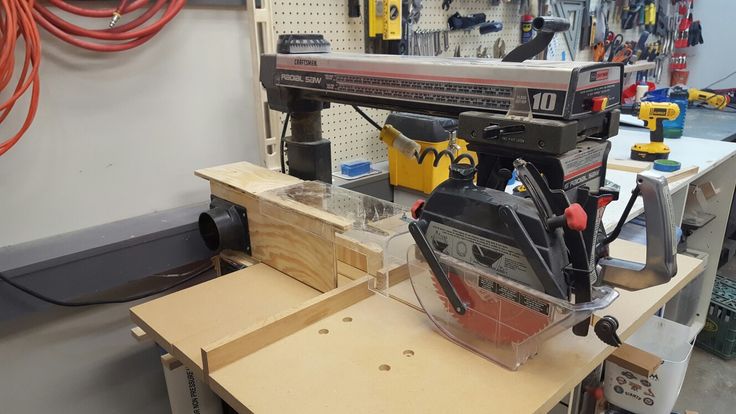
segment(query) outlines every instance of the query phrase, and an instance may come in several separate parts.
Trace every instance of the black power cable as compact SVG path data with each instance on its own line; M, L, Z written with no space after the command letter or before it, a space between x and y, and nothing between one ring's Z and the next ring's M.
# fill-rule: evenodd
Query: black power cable
M360 108L358 106L352 105L352 108L359 114L370 124L380 131L382 128L380 125L371 118Z
M281 172L285 174L286 173L285 162L285 139L287 127L289 123L291 114L289 111L286 115L283 125L280 141L280 156Z
M21 285L6 276L0 272L0 280L21 291L42 301L59 306L70 307L79 307L99 305L125 303L149 297L169 290L188 282L201 275L214 267L210 262L207 265L179 275L178 277L187 276L182 279L168 286L155 290L123 298L97 301L87 301L71 302L59 300L52 298Z

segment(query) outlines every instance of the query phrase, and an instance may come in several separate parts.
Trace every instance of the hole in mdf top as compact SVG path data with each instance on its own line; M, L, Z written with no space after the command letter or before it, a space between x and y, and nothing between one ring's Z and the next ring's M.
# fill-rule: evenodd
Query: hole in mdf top
M329 332L329 330L327 329L321 329L317 332L320 334L325 335L323 334L328 334Z
M386 364L382 364L377 368L381 371L388 371L392 368L388 365Z
M344 322L351 322L353 321L352 317L345 317L341 320Z
M414 355L414 351L408 349L403 351L403 355L407 357L412 357Z

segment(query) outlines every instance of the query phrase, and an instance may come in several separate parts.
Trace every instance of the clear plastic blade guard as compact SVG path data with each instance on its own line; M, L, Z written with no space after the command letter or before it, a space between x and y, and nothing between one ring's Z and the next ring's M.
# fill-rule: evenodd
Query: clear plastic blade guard
M588 317L595 311L609 306L618 296L618 292L607 286L593 287L593 298L590 302L575 304L550 296L508 279L475 267L436 251L440 263L448 274L450 281L467 307L466 313L462 316L453 310L424 258L415 244L408 248L407 259L411 283L421 305L431 320L443 334L461 346L514 371L530 357L537 353L540 344L549 337L569 328Z

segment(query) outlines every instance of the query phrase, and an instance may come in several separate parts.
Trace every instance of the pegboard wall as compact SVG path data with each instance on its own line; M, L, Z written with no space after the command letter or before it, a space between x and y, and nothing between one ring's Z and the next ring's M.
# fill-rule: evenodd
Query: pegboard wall
M477 13L484 13L488 22L493 20L503 23L503 29L498 32L480 35L478 28L471 30L449 30L449 46L447 51L443 51L440 56L453 56L456 47L460 45L460 55L464 57L476 57L479 45L482 51L486 47L490 58L492 57L494 42L499 38L504 39L506 53L520 44L520 6L518 1L509 3L501 1L497 6L491 6L490 0L453 0L448 10L442 10L442 0L423 0L421 15L418 22L410 26L412 30L448 30L448 18L456 12L463 16L471 15Z
M321 33L331 44L332 51L348 53L364 53L364 29L363 18L349 18L347 11L347 4L345 0L291 0L289 1L273 1L271 4L273 29L276 40L280 34L294 33L298 34ZM333 103L330 109L322 111L322 123L323 137L331 141L333 170L337 170L341 162L357 159L367 159L373 162L385 161L387 157L387 147L378 139L378 131L357 114L352 107ZM366 113L381 124L387 115L387 111L365 108ZM285 117L282 113L279 118L282 123Z

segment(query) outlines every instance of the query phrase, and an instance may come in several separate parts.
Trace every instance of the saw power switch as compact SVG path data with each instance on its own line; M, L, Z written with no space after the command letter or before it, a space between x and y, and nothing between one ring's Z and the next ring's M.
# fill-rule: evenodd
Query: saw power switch
M607 97L599 96L600 97L596 97L592 98L592 102L591 109L592 112L601 112L605 110L608 104L608 99Z

